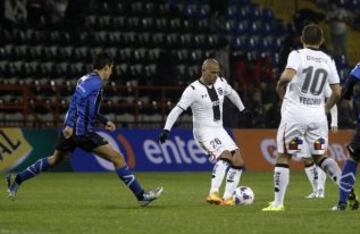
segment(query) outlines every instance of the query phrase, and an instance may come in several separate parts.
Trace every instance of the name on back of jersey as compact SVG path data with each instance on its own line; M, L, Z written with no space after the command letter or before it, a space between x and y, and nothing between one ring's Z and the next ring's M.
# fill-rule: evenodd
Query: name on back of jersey
M316 62L321 63L326 63L326 64L328 63L327 59L319 57L315 57L308 55L306 57L307 60Z
M301 97L300 95L299 99L300 103L307 105L320 105L322 103L322 99L320 98L313 98Z

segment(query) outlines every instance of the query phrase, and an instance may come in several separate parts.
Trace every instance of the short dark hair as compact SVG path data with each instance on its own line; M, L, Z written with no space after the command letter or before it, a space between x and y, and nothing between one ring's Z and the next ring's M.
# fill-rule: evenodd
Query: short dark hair
M96 54L93 61L93 69L99 69L99 70L103 68L107 65L111 66L113 63L113 59L108 54L104 52L99 52L101 53Z
M304 27L302 31L302 40L305 44L314 45L320 45L322 41L323 37L323 32L320 26L316 24L309 24Z

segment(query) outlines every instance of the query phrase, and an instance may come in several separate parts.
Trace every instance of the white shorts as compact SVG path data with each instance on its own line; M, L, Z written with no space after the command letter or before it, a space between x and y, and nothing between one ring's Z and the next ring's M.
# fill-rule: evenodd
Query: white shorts
M310 158L312 158L312 156L310 152L309 144L305 141L304 140L301 150L294 153L293 156L294 157L299 160L305 158L305 159Z
M324 154L327 147L328 141L328 127L326 117L321 116L303 117L300 115L295 118L282 118L277 134L277 152L282 153L295 154L293 153L301 152L305 141L308 146L308 150L299 154L302 155L305 153L309 155L320 155Z
M193 132L194 138L197 143L209 156L209 160L213 162L226 150L230 151L230 152L240 148L238 148L238 147L230 136L226 131L224 128L208 128L204 129L194 129Z

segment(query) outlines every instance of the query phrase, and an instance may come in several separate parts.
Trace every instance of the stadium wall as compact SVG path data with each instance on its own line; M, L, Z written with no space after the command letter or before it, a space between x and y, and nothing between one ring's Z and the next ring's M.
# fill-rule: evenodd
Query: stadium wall
M136 171L207 171L211 170L212 166L207 157L197 145L193 138L191 129L174 129L171 133L170 138L165 144L161 145L157 142L157 137L161 129L118 129L112 133L101 130L97 131L111 144L124 155L130 167ZM4 172L13 171L19 171L24 169L38 159L49 155L52 151L58 135L58 129L52 129L48 130L38 129L4 128L0 128L0 171ZM244 157L248 171L272 171L276 153L276 130L272 129L228 129L228 132L232 135L239 146ZM90 153L85 152L80 149L76 149L72 154L71 159L52 171L100 172L109 171L114 170L112 164ZM330 144L328 150L329 155L341 163L347 156L345 145L349 141L352 132L349 130L340 130L337 134L330 133ZM295 159L291 167L299 170L303 168L302 163Z

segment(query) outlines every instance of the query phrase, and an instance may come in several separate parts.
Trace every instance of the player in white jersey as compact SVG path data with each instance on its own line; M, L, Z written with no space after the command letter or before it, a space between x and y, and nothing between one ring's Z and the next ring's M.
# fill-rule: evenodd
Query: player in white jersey
M281 122L277 134L277 150L278 154L274 171L274 176L275 198L263 211L284 211L284 198L289 180L289 164L292 154L301 150L304 141L306 141L310 147L310 152L316 164L320 166L328 175L331 179L338 183L341 172L336 162L331 158L324 156L328 140L328 131L326 115L340 97L341 87L339 84L339 78L334 61L327 55L318 49L323 41L323 34L322 29L317 25L311 24L304 27L301 38L304 49L292 51L289 55L286 67L279 80L276 89L280 97L283 98ZM325 86L329 82L332 92L325 104L324 97Z
M232 195L239 183L244 166L244 162L240 152L239 148L223 127L222 112L223 114L223 104L225 96L229 98L239 111L243 112L245 108L238 94L227 82L224 78L219 77L220 69L218 61L214 59L206 59L202 65L202 74L200 78L189 85L184 91L180 100L168 115L165 126L159 137L160 143L164 143L168 137L172 127L181 113L191 107L193 115L193 134L195 139L198 144L209 156L210 161L216 162L213 169L210 191L206 201L212 204L233 205ZM226 171L228 167L225 191L222 199L219 194L219 189L225 176Z
M310 146L305 140L301 151L295 153L294 157L298 158L303 160L305 173L312 188L313 192L305 197L309 199L320 198L325 198L325 191L326 173L322 169L317 166L312 158L310 151ZM335 105L330 109L331 121L330 125L332 132L337 132L338 128L338 115L337 106ZM331 94L331 89L329 85L326 85L325 90L325 98L329 98Z

